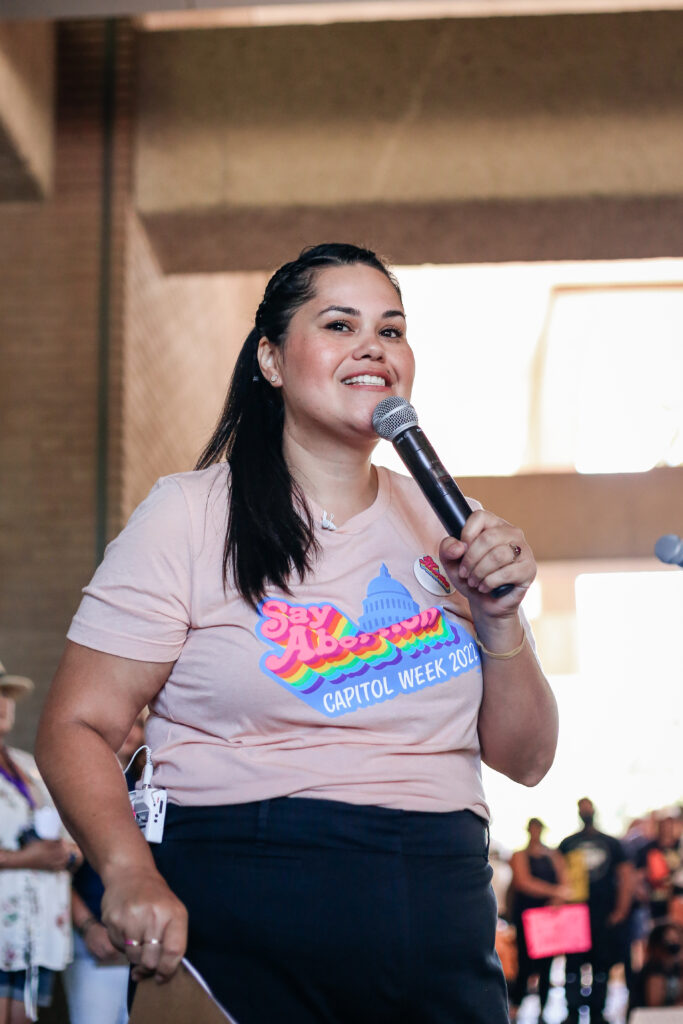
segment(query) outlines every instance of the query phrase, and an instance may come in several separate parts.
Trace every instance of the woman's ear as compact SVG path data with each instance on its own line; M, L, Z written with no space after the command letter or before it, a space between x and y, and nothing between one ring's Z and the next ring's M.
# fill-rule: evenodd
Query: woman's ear
M277 387L281 385L278 363L277 350L264 335L259 341L257 351L257 358L261 372L265 380L273 386Z

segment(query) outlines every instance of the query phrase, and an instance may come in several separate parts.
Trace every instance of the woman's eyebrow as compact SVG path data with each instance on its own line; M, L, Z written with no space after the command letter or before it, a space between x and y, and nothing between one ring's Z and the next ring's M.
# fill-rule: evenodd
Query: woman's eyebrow
M361 316L361 311L355 308L336 305L331 305L320 311L319 316L323 315L330 312L338 312L352 316ZM382 318L401 317L405 320L405 315L402 310L387 310L382 314Z
M346 307L333 304L320 311L319 316L321 316L329 312L340 312L352 316L361 316L360 310L350 307Z

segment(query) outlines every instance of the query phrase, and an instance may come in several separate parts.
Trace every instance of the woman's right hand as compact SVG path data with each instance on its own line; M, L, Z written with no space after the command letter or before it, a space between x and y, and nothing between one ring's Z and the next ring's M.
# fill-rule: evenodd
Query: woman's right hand
M66 869L73 849L62 839L53 840L33 840L21 849L17 858L17 865L27 869L53 871L61 871Z
M551 900L551 904L557 906L567 903L571 897L571 888L569 885L561 884L555 887L555 891Z
M116 875L107 877L102 906L102 918L114 946L124 952L133 966L132 977L135 982L154 974L158 981L167 981L176 970L185 952L187 941L187 910L172 892L159 873L155 869L143 868L120 869Z
M84 942L88 950L100 965L112 965L125 964L126 960L122 953L114 947L110 940L106 928L98 921L92 920L83 936Z

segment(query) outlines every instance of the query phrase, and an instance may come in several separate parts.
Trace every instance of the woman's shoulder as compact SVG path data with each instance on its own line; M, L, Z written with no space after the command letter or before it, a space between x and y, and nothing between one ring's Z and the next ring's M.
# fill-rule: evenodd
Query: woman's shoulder
M188 501L198 501L205 500L215 492L219 492L223 498L231 475L227 462L220 462L201 470L194 470L176 473L160 477L150 490L150 496L157 492L166 493L180 490Z
M205 469L176 473L158 478L144 499L137 505L130 518L128 526L141 524L148 520L155 522L159 520L167 525L173 522L181 523L189 517L190 521L203 521L208 510L218 511L219 515L224 515L227 504L226 495L229 482L229 468L227 463L219 463Z
M424 509L426 500L414 479L410 476L386 467L378 466L377 468L380 485L386 492L390 509L401 511L406 508L414 509L419 508Z
M8 751L13 761L24 773L29 775L33 778L40 778L35 760L32 754L20 748L8 747Z
M145 565L157 575L160 566L177 566L182 563L187 566L208 535L217 536L223 532L227 513L227 496L226 485L229 477L227 464L222 463L203 470L172 474L159 478L142 501L135 507L120 533L108 544L104 559L91 582L91 586L114 583L118 584L133 571L139 579Z

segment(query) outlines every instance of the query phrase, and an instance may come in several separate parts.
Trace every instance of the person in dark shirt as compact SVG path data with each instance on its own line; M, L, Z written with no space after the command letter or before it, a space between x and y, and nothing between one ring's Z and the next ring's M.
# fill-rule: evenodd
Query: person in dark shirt
M669 814L658 820L656 837L640 849L635 862L639 877L648 891L651 920L656 923L668 918L672 899L674 895L674 880L683 862L679 844L675 829L675 819Z
M588 1005L591 1024L605 1024L603 1013L606 999L609 970L613 964L625 961L628 954L628 918L633 890L632 869L618 839L601 832L594 825L595 809L591 799L583 798L578 801L578 811L584 827L578 832L564 839L558 848L565 859L573 902L588 902L592 943L589 952L567 954L565 987L568 1012L566 1024L578 1024L581 1005ZM581 969L584 964L591 965L592 983L589 989L581 986Z
M565 902L568 894L563 857L557 852L550 849L541 842L542 832L545 826L538 818L531 818L528 823L529 842L525 848L512 854L511 865L513 874L511 890L511 915L515 927L518 961L517 977L510 990L510 1020L516 1019L518 1009L527 992L529 978L535 973L539 978L539 993L542 1015L549 994L552 957L532 959L529 954L524 929L522 915L525 910Z

